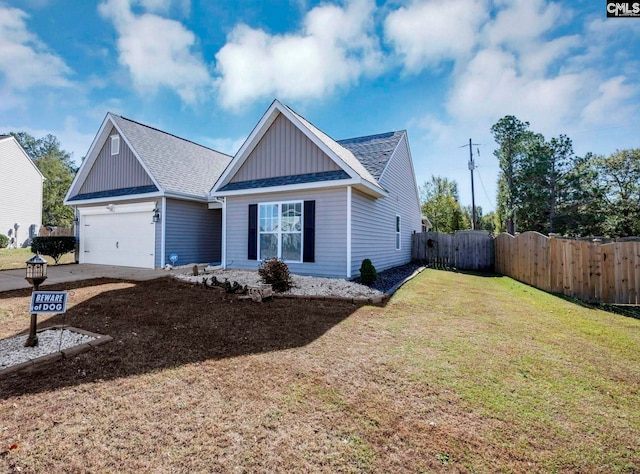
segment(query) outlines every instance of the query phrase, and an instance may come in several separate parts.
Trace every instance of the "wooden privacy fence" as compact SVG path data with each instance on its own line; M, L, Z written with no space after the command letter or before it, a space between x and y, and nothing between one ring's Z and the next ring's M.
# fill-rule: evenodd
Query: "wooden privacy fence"
M572 240L544 236L536 232L527 232L514 237L508 234L500 234L495 239L495 270L498 272L543 290L562 294L580 299L584 301L626 305L640 305L640 242L617 242L604 244L600 242Z
M58 227L53 227L41 226L39 230L38 236L42 237L57 236L74 236L74 228Z
M493 269L494 253L494 246L493 239L487 231L459 231L452 235L433 232L414 233L412 243L412 258L422 261L431 266L456 268L461 270L488 271Z

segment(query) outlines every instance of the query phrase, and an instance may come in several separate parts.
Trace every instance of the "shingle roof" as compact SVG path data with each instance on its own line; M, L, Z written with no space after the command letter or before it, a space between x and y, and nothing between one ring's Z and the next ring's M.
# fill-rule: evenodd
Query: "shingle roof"
M206 196L212 185L220 176L231 160L230 156L156 129L114 114L108 114L118 126L137 155L143 162L158 184L164 191L181 193L198 196Z
M287 176L237 182L230 183L222 187L219 191L230 191L278 186L296 184L301 184L313 182L338 180L343 179L350 179L349 175L343 170L333 171Z
M351 152L360 162L364 167L376 180L380 179L381 175L404 133L401 131L390 132L374 135L338 140L337 143Z
M155 185L150 185L148 186L142 186L109 190L87 193L79 194L72 197L67 201L75 201L120 196L142 194L155 192L159 191Z

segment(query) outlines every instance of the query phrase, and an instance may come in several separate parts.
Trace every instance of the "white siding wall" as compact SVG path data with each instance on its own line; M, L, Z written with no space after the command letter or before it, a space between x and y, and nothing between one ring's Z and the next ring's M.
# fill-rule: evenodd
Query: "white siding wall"
M316 200L315 229L315 263L294 263L288 264L290 271L295 274L346 278L346 188L340 188L336 189L302 191L283 193L259 194L247 197L227 197L227 251L226 262L228 268L256 270L261 262L247 259L248 235L248 205L269 202Z
M20 224L17 235L19 246L27 245L31 227L37 233L42 223L42 192L43 182L40 174L18 144L13 138L0 139L0 174L1 178L0 191L0 234L13 235L15 222Z
M339 166L333 161L316 145L283 115L279 115L230 182L239 182L249 180L340 170Z
M352 199L352 277L359 276L359 269L363 259L370 258L375 267L379 271L409 262L411 258L411 234L421 231L421 216L416 184L405 135L398 145L379 182L389 195L385 198L373 199L355 190ZM396 215L401 215L401 250L395 250L395 225Z

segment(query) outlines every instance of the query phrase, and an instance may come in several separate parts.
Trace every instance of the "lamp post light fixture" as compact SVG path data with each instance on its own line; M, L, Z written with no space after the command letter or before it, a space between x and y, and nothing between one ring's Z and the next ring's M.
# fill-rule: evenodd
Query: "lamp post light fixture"
M38 254L26 262L26 275L25 279L31 284L33 285L34 291L38 291L39 287L47 278L47 262ZM24 346L27 347L33 347L38 345L38 340L36 332L37 322L37 314L31 314L29 334Z

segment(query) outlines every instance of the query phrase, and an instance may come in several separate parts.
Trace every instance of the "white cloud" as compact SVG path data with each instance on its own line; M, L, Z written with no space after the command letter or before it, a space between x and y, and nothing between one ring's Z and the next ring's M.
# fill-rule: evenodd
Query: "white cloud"
M585 77L574 74L567 74L546 78L522 75L518 69L518 61L514 54L497 49L486 49L479 52L469 63L463 73L458 76L447 103L447 110L453 117L486 121L496 120L505 114L514 114L522 119L552 125L561 123L571 115L584 85Z
M640 92L637 84L634 86L627 84L625 76L618 76L610 79L599 85L597 93L593 99L586 105L582 111L581 117L585 123L591 124L608 125L624 123L630 121L633 113L638 110L635 101L629 100Z
M170 0L140 0L142 7L146 10L150 12L157 13L167 13L171 7L172 1Z
M495 3L501 8L494 19L486 25L486 35L489 43L493 46L503 45L512 48L517 48L523 44L527 45L541 37L570 15L570 9L562 9L557 3L549 3L545 0L501 0Z
M522 48L519 55L520 59L520 67L524 74L539 75L543 76L547 74L550 67L557 61L566 57L575 49L580 47L582 43L579 35L572 35L558 38L545 42L534 42Z
M22 91L35 86L66 87L71 84L68 78L72 71L60 57L49 51L46 45L27 29L26 20L28 16L25 12L19 9L6 7L0 4L0 78L2 78L0 89L6 99L5 106L0 108L6 108L8 102L13 102L9 96L18 91Z
M188 104L196 103L200 95L211 87L211 79L207 67L199 55L193 51L196 45L196 36L179 22L148 13L137 15L131 9L135 0L108 0L98 6L102 15L112 21L119 35L117 43L120 63L129 69L135 88L142 93L153 93L160 87L167 87L175 90L183 101ZM139 4L157 11L169 7L170 2L161 0L140 0Z
M242 137L234 139L230 138L214 138L202 137L199 142L217 151L233 156L240 148L244 143L247 137Z
M319 98L331 93L338 87L356 83L362 75L375 74L381 70L383 59L373 28L372 16L375 5L371 0L354 0L342 7L325 3L309 11L305 17L301 31L296 34L272 35L262 30L243 25L236 26L227 38L227 44L216 54L218 78L217 83L221 104L228 109L236 109L256 99L274 95L283 99Z
M407 71L418 72L426 67L438 65L441 61L452 60L468 57L476 46L480 26L488 17L488 9L485 0L417 0L390 13L385 20L384 25L385 37L402 59Z

